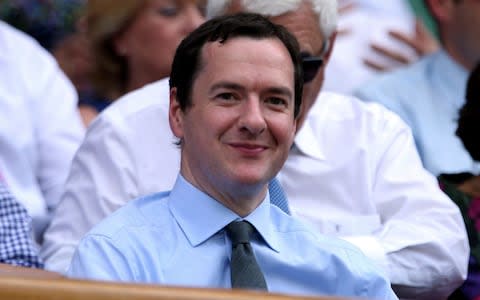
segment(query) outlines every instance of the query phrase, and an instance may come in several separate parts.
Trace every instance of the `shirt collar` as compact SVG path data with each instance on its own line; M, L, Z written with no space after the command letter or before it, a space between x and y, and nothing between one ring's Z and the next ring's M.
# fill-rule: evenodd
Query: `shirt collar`
M431 68L433 84L439 91L442 95L451 95L451 97L446 97L446 99L451 99L456 109L460 109L465 102L465 97L466 85L468 77L468 70L453 60L444 50L439 50L434 57L434 63L432 63Z
M194 248L204 242L218 232L231 222L237 220L243 220L238 215L216 200L198 189L187 181L183 176L179 174L170 195L169 207L171 212L189 241ZM278 252L279 244L277 234L278 230L273 229L274 224L271 220L270 212L271 206L268 192L266 197L258 207L249 215L243 219L249 221L257 230L269 247Z

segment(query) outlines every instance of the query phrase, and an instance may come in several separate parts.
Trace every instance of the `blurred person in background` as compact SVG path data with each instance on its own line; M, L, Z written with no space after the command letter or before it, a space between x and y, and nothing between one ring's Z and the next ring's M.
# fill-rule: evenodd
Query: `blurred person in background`
M427 56L417 62L406 67L387 74L383 74L365 85L355 93L361 100L378 102L399 115L411 128L415 139L415 143L425 168L436 176L444 173L479 172L480 166L479 162L474 162L455 133L457 122L458 111L465 102L465 89L468 75L480 57L480 0L425 0L437 23L442 44L442 49Z
M74 85L79 95L79 108L85 123L97 114L91 114L91 103L97 103L105 106L109 104L95 95L90 79L92 66L91 51L85 33L85 24L83 16L86 0L13 0L11 1L1 1L0 6L0 18L12 26L26 33L38 41L38 43L51 53L55 58L60 67Z
M176 48L184 37L204 21L205 0L124 0L120 6L118 1L112 0L89 0L86 15L88 40L91 44L93 60L95 61L93 78L98 94L108 99L113 100L135 88L139 88L146 84L169 76L171 65ZM54 226L51 230L50 238L42 250L42 256L47 258L46 266L51 270L64 271L69 262L73 250L62 252L57 249L56 231L59 226ZM98 183L109 189L120 191L130 188L115 180L115 174L109 174L108 178L98 179ZM97 222L105 216L103 210L89 212L89 216L80 222ZM75 183L75 189L95 188L95 184L84 178L79 183ZM161 94L152 99L142 99L140 103L134 103L135 109L141 109L147 101L157 101ZM174 162L169 154L164 153L156 160L164 162L161 157L166 157L164 168ZM88 116L83 112L84 116L94 118L99 110L93 102ZM99 120L88 131L97 134L103 132L97 128L103 123ZM82 236L87 232L74 232L69 238L75 239ZM58 218L64 220L71 212L58 213ZM145 139L137 142L144 147L148 147L149 140ZM110 145L108 139L103 139L102 145ZM137 197L128 192L129 196L125 201ZM61 225L62 230L75 224ZM163 114L157 114L157 119L161 122ZM109 212L113 209L108 205L105 210ZM61 241L68 241L62 234ZM87 203L90 199L78 199ZM122 159L118 163L124 164L126 160ZM120 195L117 201L124 201ZM66 193L65 198L69 198L70 194ZM102 159L105 163L109 158ZM165 143L171 143L166 138ZM112 182L113 186L106 182Z
M32 229L31 224L31 219L26 209L12 196L4 182L0 172L0 263L4 263L18 266L38 268L44 267L38 256L37 250L33 241Z
M62 41L77 30L77 20L81 14L86 0L11 0L9 1L1 1L0 6L0 19L14 27L26 33L36 39L40 45L50 52L54 52Z
M203 22L206 0L123 0L120 5L118 1L112 0L88 0L85 19L87 39L90 43L92 60L92 80L96 94L83 103L82 113L87 124L100 111L113 101L124 94L152 82L168 77L175 49L183 38Z
M467 281L448 299L452 300L475 299L480 299L480 188L480 173L463 172L455 174L443 174L439 176L439 181L440 185L445 192L459 207L462 213L468 233L471 251ZM474 161L480 161L480 140L479 136L480 108L480 63L470 74L467 85L465 105L461 108L456 133L471 156Z
M0 15L8 22L36 38L46 49L52 52L61 67L75 86L79 95L79 109L85 125L89 125L98 113L123 94L151 82L168 77L174 50L186 34L190 32L204 21L204 9L206 0L125 0L121 2L110 0L49 0L45 1L33 0L19 0L0 4Z
M431 17L427 13L422 1L396 0L383 1L373 0L339 0L339 27L334 50L326 71L324 90L349 94L374 77L399 67L407 65L417 60L421 57L437 50L440 47L435 35L435 28L431 22Z
M62 193L73 155L83 139L84 131L77 109L77 95L72 84L61 70L53 57L32 38L0 20L0 168L11 193L23 204L32 218L36 239L41 243L43 231L50 221L50 214L54 211Z

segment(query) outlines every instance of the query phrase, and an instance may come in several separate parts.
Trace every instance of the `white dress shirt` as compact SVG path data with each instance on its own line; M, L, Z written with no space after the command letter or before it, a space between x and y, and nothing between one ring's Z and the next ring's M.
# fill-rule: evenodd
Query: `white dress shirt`
M311 223L321 232L342 237L354 243L386 270L395 285L411 287L405 291L424 299L439 299L455 289L466 275L469 247L462 219L458 209L439 189L435 179L424 170L416 152L410 130L397 116L376 104L367 104L355 99L329 93L321 93L305 124L297 135L294 148L279 176L296 214ZM89 129L85 140L74 160L64 196L45 238L42 254L48 269L64 272L81 237L98 222L131 199L155 192L172 189L179 168L180 154L168 124L168 80L163 80L128 94L114 103L97 118Z
M411 131L399 117L378 104L364 103L354 98L323 92L316 101L300 131L296 134L295 145L278 177L288 197L292 212L302 219L311 223L322 233L341 237L356 245L387 271L396 291L400 298L417 299L444 299L466 277L469 249L462 218L456 205L439 190L437 180L424 169L417 153Z
M33 220L34 228L38 234L48 221L47 212L55 207L60 198L73 156L81 142L84 134L84 129L77 110L77 96L74 88L58 66L54 58L32 38L0 21L0 169L11 192L26 208Z

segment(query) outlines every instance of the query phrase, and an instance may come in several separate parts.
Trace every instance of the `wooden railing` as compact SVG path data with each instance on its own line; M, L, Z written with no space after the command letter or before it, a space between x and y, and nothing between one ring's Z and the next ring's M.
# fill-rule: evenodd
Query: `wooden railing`
M56 273L25 268L14 267L0 264L0 299L25 300L136 300L218 300L222 299L231 300L338 300L346 298L324 297L301 297L259 292L219 289L188 288L167 286L117 283L68 279Z

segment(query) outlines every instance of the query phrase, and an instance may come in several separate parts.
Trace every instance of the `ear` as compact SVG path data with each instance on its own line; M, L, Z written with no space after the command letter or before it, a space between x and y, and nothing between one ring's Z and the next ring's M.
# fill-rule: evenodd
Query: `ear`
M170 93L169 116L169 121L170 127L173 133L177 138L182 139L183 137L183 122L184 114L180 107L180 105L178 101L177 100L177 89L178 88L174 87L170 89Z
M452 9L453 9L455 4L453 0L426 0L426 2L430 11L434 18L437 22L442 23L451 19L451 15Z
M328 40L328 48L323 56L324 62L323 67L325 68L330 58L334 47L335 41L336 41L337 31L333 32L335 33L332 33Z

